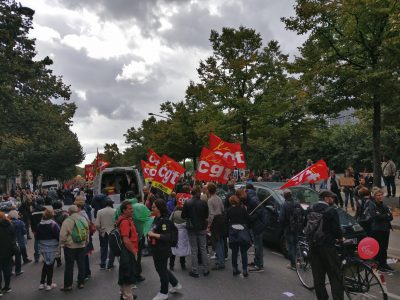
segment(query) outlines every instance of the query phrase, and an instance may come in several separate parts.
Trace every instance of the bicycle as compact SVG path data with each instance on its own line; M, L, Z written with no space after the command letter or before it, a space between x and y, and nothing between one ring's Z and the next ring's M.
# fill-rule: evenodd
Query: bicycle
M356 244L351 240L345 240L343 244L337 247L342 263L343 282L346 296L350 299L382 299L387 300L388 298L387 290L383 274L379 273L377 269L377 264L373 261L367 260L363 260L355 254L355 250ZM296 255L296 272L303 286L311 290L314 288L310 258L309 246L305 237L301 236L298 241Z

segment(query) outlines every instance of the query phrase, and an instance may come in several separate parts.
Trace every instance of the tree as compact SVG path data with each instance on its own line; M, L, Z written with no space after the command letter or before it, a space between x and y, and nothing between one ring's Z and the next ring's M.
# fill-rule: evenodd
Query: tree
M400 83L399 78L400 62L399 58L400 50L400 27L398 22L400 14L400 2L395 0L383 0L379 1L359 0L334 1L330 0L297 0L295 5L296 17L283 18L287 28L295 31L299 34L308 34L308 38L301 48L301 57L297 58L293 70L301 75L304 93L308 95L308 106L315 114L326 115L333 115L349 108L369 110L373 110L372 125L372 131L374 184L380 186L381 171L380 167L381 151L381 125L382 109L392 107L399 101Z
M257 109L254 104L256 100L257 96L261 94L265 86L266 82L278 74L282 70L279 66L280 63L286 60L287 56L280 53L278 43L274 41L270 42L267 47L262 48L262 40L260 35L253 30L241 26L238 30L231 28L223 28L221 34L213 30L211 31L210 40L213 51L213 55L205 60L200 62L199 68L197 69L200 81L199 89L207 93L208 98L207 102L211 102L215 105L217 109L226 113L227 118L234 127L238 127L241 135L244 153L248 151L248 131L250 127L251 118Z
M104 147L104 150L103 159L110 163L110 167L120 166L121 164L122 155L119 150L119 149L116 143L110 144L106 143Z
M55 174L63 175L74 169L74 165L82 161L83 157L82 149L76 136L70 130L72 119L76 109L75 103L66 103L70 96L70 89L62 82L62 78L53 75L49 67L53 61L47 57L41 60L36 60L35 41L27 36L32 26L34 11L17 3L13 0L2 0L0 4L0 109L2 113L2 118L0 122L0 172L4 174L15 174L20 170L30 169L34 174L34 179L38 175L51 176Z

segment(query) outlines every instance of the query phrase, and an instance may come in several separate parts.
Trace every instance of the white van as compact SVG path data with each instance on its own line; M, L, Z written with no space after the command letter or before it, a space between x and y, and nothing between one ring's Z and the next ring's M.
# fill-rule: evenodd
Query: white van
M43 189L47 189L48 191L52 190L54 191L58 191L56 190L62 186L58 180L53 180L51 181L45 181L41 183L41 188Z
M103 189L107 189L107 194L114 202L115 205L121 202L121 195L126 193L128 191L133 191L137 195L143 196L142 190L144 185L142 177L139 171L134 167L114 167L104 169L101 173L96 176L93 187L94 195L100 194ZM124 199L123 195L122 199Z

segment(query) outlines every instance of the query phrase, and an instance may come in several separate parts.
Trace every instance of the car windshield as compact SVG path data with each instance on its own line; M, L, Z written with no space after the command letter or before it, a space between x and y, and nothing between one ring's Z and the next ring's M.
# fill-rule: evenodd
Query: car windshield
M292 192L293 198L299 202L299 203L306 204L313 204L318 202L319 200L319 196L317 192L313 190L303 186L297 186L289 188Z

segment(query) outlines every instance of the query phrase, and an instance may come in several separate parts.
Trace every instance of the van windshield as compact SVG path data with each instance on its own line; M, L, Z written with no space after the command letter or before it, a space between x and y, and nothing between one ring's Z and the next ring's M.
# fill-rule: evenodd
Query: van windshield
M125 195L126 191L132 191L136 194L140 193L136 177L133 171L123 171L114 171L109 173L105 172L102 175L101 186L101 190L105 189L108 195L119 194Z

